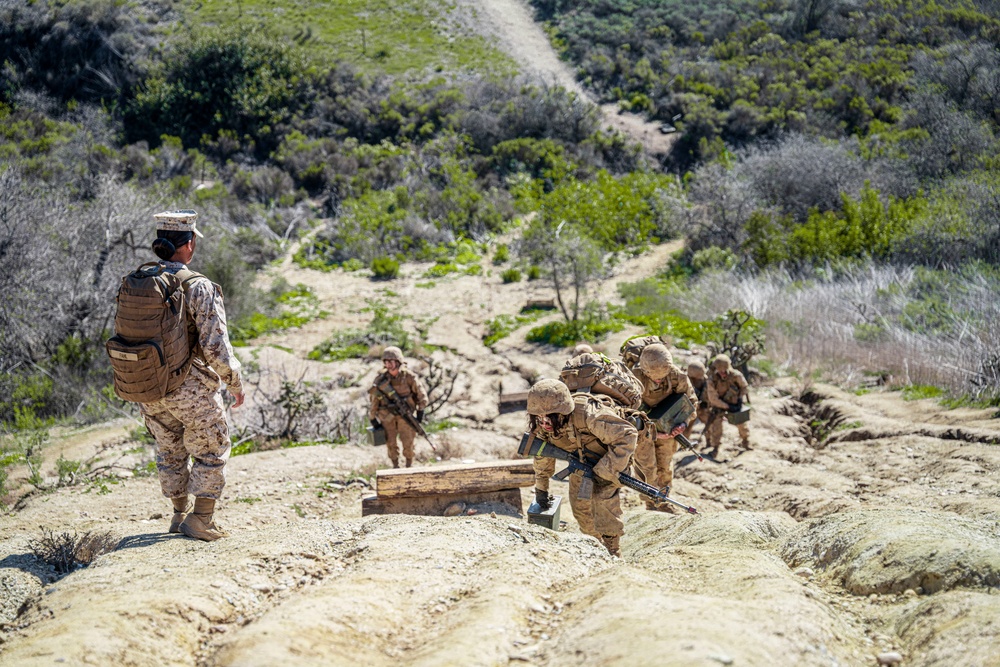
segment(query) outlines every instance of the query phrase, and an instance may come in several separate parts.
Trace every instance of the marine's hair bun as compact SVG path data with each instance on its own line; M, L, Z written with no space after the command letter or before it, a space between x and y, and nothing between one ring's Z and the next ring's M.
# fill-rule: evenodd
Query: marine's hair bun
M176 248L170 240L163 238L156 238L152 243L152 250L160 259L169 260L176 253Z

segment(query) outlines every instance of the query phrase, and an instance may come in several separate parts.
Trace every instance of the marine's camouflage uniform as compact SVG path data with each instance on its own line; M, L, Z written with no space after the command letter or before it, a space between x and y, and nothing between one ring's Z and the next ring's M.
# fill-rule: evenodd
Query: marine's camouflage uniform
M745 399L748 395L748 384L743 374L735 368L729 368L725 378L719 374L718 369L712 368L708 376L706 396L710 408L716 408L724 412L728 412L730 403L736 403ZM709 445L717 451L720 447L723 429L724 416L720 415L713 422L708 430L707 436ZM739 434L744 447L748 446L750 433L748 421L736 425Z
M554 432L548 432L538 426L533 434L561 449L575 453L580 449L601 457L594 468L595 474L592 498L581 500L578 496L583 476L578 472L569 477L569 493L572 512L582 532L600 539L604 536L621 536L624 531L618 474L626 470L636 447L637 433L635 426L594 395L580 393L574 395L575 411L569 417L565 426Z
M696 405L696 417L703 424L707 424L711 414L711 409L708 405L707 400L707 387L708 383L706 377L696 379L689 376L688 379L698 399ZM691 432L693 427L690 423L685 433L686 437L691 437Z
M187 282L185 302L194 358L188 376L178 388L158 401L139 405L146 425L156 442L156 464L163 494L170 499L189 495L219 500L225 483L225 464L229 457L230 441L221 392L223 384L233 393L242 393L241 366L228 340L226 317L221 290L204 276ZM164 263L171 274L187 267L183 263L169 261Z
M675 438L664 438L641 438L635 454L635 463L638 476L644 481L660 489L672 485L674 468L673 457L679 447ZM671 367L666 377L657 382L650 378L637 366L632 372L643 386L642 400L646 406L654 407L671 395L682 393L686 395L693 405L697 405L697 397L685 373L675 366ZM654 501L646 500L647 507L654 507ZM693 414L688 421L688 429L695 419Z
M417 376L404 366L401 366L398 375L393 378L386 370L379 374L375 379L369 391L370 402L369 419L377 419L384 426L389 457L394 465L398 465L399 451L397 441L397 433L402 443L403 455L408 463L414 459L414 440L417 432L405 419L390 408L390 402L383 397L378 388L387 378L394 390L404 399L411 411L426 409L428 399L425 389Z

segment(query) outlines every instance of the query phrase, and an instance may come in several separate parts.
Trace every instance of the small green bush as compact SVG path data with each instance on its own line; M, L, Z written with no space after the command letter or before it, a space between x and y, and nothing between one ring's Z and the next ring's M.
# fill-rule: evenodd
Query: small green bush
M537 280L541 278L541 268L535 265L533 265L528 268L527 275L527 279L530 281Z
M945 393L944 389L931 385L915 385L911 384L902 389L902 395L904 400L909 401L931 398L941 398Z
M379 280L390 280L398 277L400 266L398 261L389 257L377 257L372 262L372 270L375 278Z
M500 244L497 248L492 261L496 265L502 264L510 260L509 247L505 244Z
M502 272L501 276L504 283L515 283L520 281L522 277L521 271L516 268L511 268Z
M616 319L608 319L606 320L589 320L559 321L553 322L531 329L525 338L530 342L545 343L565 347L572 347L581 341L598 342L611 333L621 331L624 327L624 323Z

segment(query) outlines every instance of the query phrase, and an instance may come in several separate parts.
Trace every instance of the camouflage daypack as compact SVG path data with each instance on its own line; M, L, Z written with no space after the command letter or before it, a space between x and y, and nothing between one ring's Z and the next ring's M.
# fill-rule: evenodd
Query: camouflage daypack
M186 269L173 274L167 271L165 265L153 262L142 265L135 271L123 277L116 300L115 335L106 342L106 349L113 369L115 393L123 400L140 403L150 403L161 399L181 385L189 372L192 360L193 332L189 326L186 315L186 283L202 275Z
M643 387L628 368L621 362L596 353L584 353L567 361L560 373L560 380L573 392L586 392L608 396L621 405L633 409L639 408L642 403Z
M621 362L630 370L634 369L638 365L639 359L643 349L649 345L654 344L666 344L669 348L669 342L661 337L649 335L632 338L624 342L620 349Z

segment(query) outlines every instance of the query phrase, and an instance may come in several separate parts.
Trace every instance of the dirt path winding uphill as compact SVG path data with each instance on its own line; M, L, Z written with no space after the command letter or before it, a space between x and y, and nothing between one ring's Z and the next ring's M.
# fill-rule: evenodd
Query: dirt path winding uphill
M468 6L475 19L475 27L482 34L497 41L502 49L512 56L526 74L536 77L549 84L557 85L577 93L580 97L594 102L593 98L578 82L570 66L560 59L541 26L534 21L531 7L523 0L484 0L477 2L470 0L460 0ZM605 124L628 135L641 144L650 155L656 156L667 155L677 138L676 134L664 134L660 132L661 122L648 122L640 115L620 112L615 104L603 104L600 108Z

